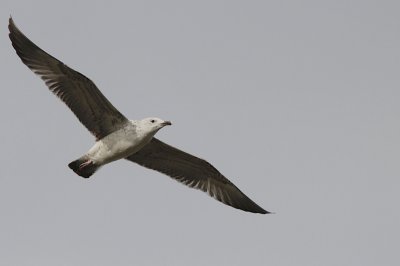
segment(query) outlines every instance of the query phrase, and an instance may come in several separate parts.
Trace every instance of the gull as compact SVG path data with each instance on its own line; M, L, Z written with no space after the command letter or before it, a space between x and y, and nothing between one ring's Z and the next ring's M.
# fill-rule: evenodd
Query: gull
M66 65L40 48L26 37L16 26L10 16L9 23L9 37L17 54L25 65L42 78L49 90L53 93L67 105L80 121L94 136L96 141L86 154L68 164L73 171L80 176L88 178L92 175L102 166L120 159L126 159L147 168L163 173L192 188L201 190L217 200L229 206L249 212L265 214L270 213L259 206L249 198L214 167L206 161L169 145L154 137L157 132L164 127L171 125L172 122L153 117L140 120L129 120L114 107L90 79Z

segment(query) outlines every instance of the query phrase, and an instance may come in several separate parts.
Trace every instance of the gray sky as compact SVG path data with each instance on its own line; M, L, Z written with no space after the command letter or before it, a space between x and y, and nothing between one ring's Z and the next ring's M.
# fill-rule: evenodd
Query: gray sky
M66 1L2 1L0 16L1 89L0 106L2 151L0 155L0 265L260 265L399 265L400 225L399 201L400 98L400 22L398 1L102 1L95 2ZM171 120L174 125L158 132L159 138L186 151L207 159L252 199L275 215L258 215L242 212L224 205L163 175L126 161L120 161L104 167L88 180L80 179L66 165L81 155L93 144L93 138L73 115L17 57L8 40L7 21L10 14L23 32L46 51L91 78L116 107L131 119L153 116Z

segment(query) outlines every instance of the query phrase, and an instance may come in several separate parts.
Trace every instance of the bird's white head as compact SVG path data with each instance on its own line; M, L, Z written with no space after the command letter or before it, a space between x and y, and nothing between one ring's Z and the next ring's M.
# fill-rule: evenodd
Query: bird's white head
M137 127L138 125L141 129L142 130L146 131L149 133L154 133L154 134L159 130L165 126L169 125L173 125L172 124L170 121L166 121L159 118L153 117L149 117L151 118L145 118L141 120L137 121Z

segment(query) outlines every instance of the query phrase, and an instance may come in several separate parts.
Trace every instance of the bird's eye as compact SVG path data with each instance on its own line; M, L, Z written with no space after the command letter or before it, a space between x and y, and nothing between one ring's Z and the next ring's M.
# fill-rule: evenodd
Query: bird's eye
M155 120L153 119L149 122L154 123L155 123Z

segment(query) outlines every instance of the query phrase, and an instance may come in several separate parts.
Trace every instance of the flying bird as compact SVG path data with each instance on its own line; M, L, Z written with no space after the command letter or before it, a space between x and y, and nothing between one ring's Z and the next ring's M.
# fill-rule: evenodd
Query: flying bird
M171 125L172 122L153 117L140 120L129 120L114 107L89 78L69 67L44 51L26 37L16 26L10 16L9 23L9 37L16 52L24 64L30 68L34 73L40 76L49 89L53 93L67 105L80 121L95 137L96 141L86 154L68 164L73 171L80 176L88 178L104 165L120 159L126 159L145 167L165 174L190 187L204 191L217 200L225 204L244 211L264 214L269 213L250 199L208 162L169 145L153 137L163 127Z

